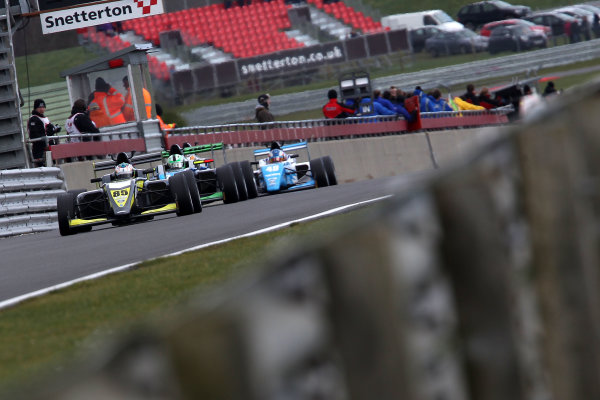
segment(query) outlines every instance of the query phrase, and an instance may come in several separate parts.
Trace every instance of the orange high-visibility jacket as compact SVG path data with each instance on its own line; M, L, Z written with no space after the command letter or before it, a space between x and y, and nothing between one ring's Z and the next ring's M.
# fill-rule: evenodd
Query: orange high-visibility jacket
M159 125L162 131L168 136L169 132L174 128L176 124L175 123L167 124L165 123L161 117L162 116L157 115L157 119L159 120Z
M125 103L122 110L126 121L131 121L135 120L135 116L134 109L132 102L132 96L129 88L125 97ZM151 96L147 89L142 88L147 117L150 120L152 113L152 103Z
M124 104L123 96L112 87L108 92L109 93L97 91L94 92L94 96L88 107L90 113L90 117L98 128L111 125L125 123L126 121L121 110Z

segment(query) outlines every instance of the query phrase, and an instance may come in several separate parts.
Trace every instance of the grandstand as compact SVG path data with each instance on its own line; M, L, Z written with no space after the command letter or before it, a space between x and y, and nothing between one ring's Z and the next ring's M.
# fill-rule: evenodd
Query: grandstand
M215 4L126 21L122 25L124 32L114 35L109 35L103 31L98 31L94 28L81 29L77 32L85 39L110 52L118 51L134 43L149 42L156 46L161 46L160 32L177 31L181 32L182 44L189 49L190 59L192 55L217 55L198 61L217 63L229 60L259 56L279 51L304 47L318 42L318 38L299 39L292 26L288 11L298 5L286 4L284 0L274 0L262 2L256 1L249 5L225 8L223 4ZM304 6L311 9L311 15L323 13L337 21L339 28L334 32L328 32L334 37L344 39L352 32L368 34L384 31L380 23L340 1L333 3L325 3L321 0L309 0ZM188 68L187 61L161 52L149 54L150 70L152 75L159 80L168 81L172 71ZM328 29L327 23L315 27L324 31ZM203 51L210 47L215 51Z

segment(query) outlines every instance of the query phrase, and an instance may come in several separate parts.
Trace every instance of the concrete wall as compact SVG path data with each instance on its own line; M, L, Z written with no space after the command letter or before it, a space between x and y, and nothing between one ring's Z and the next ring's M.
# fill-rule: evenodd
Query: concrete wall
M499 128L491 127L473 129L449 130L379 137L341 140L309 143L310 158L315 158L327 155L331 156L334 162L339 182L344 183L431 170L439 166L446 166L453 160L458 159L476 145L496 135ZM90 178L94 176L92 161L86 161L61 165L68 189L84 188L89 189L95 188L94 184L89 183ZM255 148L234 148L226 151L227 162L246 160L253 160L252 152ZM216 166L221 165L225 162L222 152L216 152L215 156ZM298 161L306 161L303 151ZM141 164L138 168L144 168L151 164Z

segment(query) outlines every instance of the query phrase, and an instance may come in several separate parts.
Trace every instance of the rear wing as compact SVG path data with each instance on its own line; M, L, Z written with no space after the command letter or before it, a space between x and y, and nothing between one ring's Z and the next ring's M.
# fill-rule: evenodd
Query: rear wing
M287 145L281 146L281 149L286 152L289 152L302 149L306 149L308 154L308 146L306 141L302 142ZM264 149L256 150L255 149L254 154L255 159L268 156L270 150L271 149L268 148Z
M183 156L186 156L194 154L198 154L208 152L213 152L216 150L224 150L224 145L221 141L221 143L208 144L189 147L182 149ZM170 156L170 152L165 150L161 154L162 158L167 158ZM213 156L212 158L214 158L214 154Z

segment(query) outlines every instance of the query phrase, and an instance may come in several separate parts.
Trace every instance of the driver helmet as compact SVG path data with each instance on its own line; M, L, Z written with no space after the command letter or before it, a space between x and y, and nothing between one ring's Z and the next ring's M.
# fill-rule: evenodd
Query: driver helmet
M123 162L123 163L118 164L115 168L115 175L117 179L128 179L132 178L134 170L133 166L131 164Z
M282 150L278 149L274 149L269 152L269 163L274 163L281 162L285 161L285 154Z
M174 154L170 156L169 157L167 161L168 167L171 169L180 169L184 167L185 159L183 155L179 154Z

